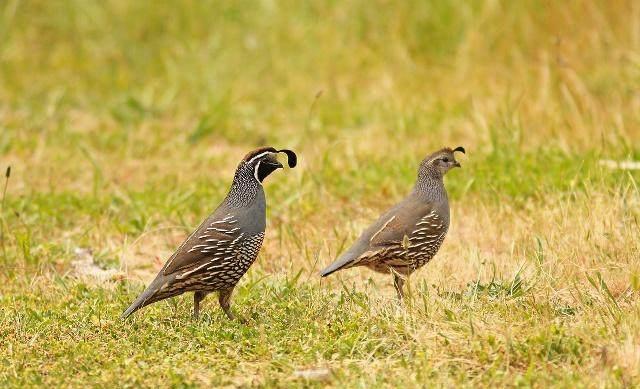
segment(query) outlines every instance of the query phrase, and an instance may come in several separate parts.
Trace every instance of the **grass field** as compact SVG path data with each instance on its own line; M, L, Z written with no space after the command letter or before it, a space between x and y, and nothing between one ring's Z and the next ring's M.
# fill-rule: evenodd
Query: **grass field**
M141 387L291 387L635 387L640 383L640 170L609 169L600 160L640 160L640 3L636 1L346 1L172 2L0 0L0 171L12 167L0 214L0 387L56 386ZM299 153L300 167L271 175L267 182L268 229L261 255L235 291L234 308L247 324L227 321L213 297L206 299L201 320L190 320L191 295L156 304L123 322L118 318L182 240L224 198L236 165L246 152L261 145L292 148ZM390 277L355 268L321 280L316 273L338 255L373 218L411 190L419 161L436 148L462 145L467 149L461 165L445 178L452 206L452 226L437 258L411 278L411 299L398 305ZM76 265L79 249L89 250L105 277L82 274ZM299 371L327 369L313 378L300 377Z

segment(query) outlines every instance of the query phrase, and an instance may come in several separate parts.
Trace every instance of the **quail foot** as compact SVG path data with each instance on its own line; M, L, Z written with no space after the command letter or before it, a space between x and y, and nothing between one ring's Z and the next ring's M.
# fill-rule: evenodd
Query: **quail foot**
M264 236L266 223L266 201L262 184L265 178L277 169L284 166L275 158L279 152L287 155L289 167L294 168L297 162L297 155L291 150L277 150L271 147L263 147L248 153L238 165L231 187L226 197L213 213L185 240L168 260L156 277L145 290L121 316L125 318L146 305L187 292L194 292L194 317L198 318L200 302L211 292L218 292L218 301L225 314L231 319L235 318L230 308L230 299L233 289L255 260L261 247Z
M454 156L455 151L465 153L463 146L454 149L444 148L426 157L420 165L417 180L412 192L403 200L384 213L378 220L365 230L352 246L333 263L321 271L321 276L325 277L339 270L360 266L365 266L375 271L393 274L394 286L400 299L404 297L403 286L406 278L417 269L423 266L433 258L441 246L449 227L450 213L447 193L442 178L451 168L460 167Z

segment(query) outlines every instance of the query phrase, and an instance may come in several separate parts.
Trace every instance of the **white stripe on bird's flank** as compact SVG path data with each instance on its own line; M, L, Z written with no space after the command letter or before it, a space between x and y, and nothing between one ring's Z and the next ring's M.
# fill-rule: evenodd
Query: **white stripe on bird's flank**
M229 224L233 224L237 222L238 221L234 219L232 215L228 214L227 215L227 216L220 220L211 222L211 226L213 226L215 224L224 224L228 223Z
M188 252L192 252L197 250L197 249L202 247L206 247L208 245L202 244L201 245L197 245L193 246L189 251L188 249Z
M386 228L388 224L392 222L395 218L396 216L394 215L374 234L372 236L370 239L370 242L373 242L374 238Z
M230 230L216 227L209 227L205 230L210 231L215 231L227 234L230 234L240 229L237 227Z
M179 279L183 278L203 268L209 264L210 263L205 263L189 271L180 274L175 278Z

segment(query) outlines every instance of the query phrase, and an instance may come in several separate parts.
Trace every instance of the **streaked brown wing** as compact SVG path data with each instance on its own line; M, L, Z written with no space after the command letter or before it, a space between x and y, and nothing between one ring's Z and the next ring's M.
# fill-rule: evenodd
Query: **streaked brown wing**
M199 265L213 261L217 262L229 258L235 257L241 245L243 235L237 221L232 215L226 214L219 217L213 216L207 219L185 240L174 254L168 260L163 270L164 275L168 275L178 271L199 266Z
M387 249L391 247L404 248L410 244L410 239L413 233L422 226L417 223L420 223L429 215L435 215L432 204L416 203L398 208L391 214L385 215L386 219L378 230L374 232L370 239L370 243L371 251L377 251L377 249Z

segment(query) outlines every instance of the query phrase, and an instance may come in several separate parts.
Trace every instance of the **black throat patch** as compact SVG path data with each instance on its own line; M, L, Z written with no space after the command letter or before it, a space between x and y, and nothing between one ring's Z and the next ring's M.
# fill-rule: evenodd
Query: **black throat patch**
M259 161L258 163L257 172L257 179L261 182L269 175L274 171L279 168L279 166L268 162L263 161Z

